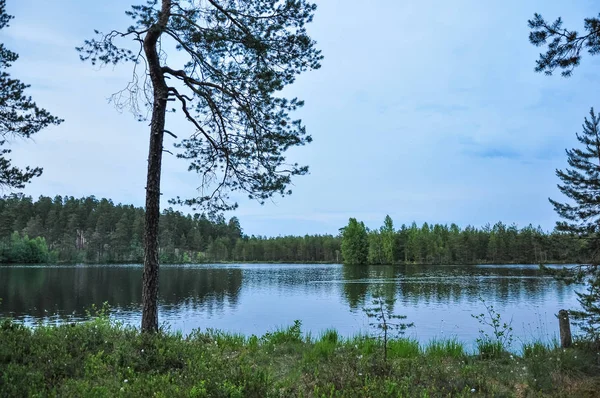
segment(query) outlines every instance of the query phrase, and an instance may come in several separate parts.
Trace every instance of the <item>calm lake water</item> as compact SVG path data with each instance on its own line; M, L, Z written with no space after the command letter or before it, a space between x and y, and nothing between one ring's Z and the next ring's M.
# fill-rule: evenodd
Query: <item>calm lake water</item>
M169 326L171 330L187 333L196 328L214 328L232 332L261 335L278 327L291 325L296 318L302 321L303 329L316 335L328 328L334 328L344 335L349 336L370 330L369 321L362 309L372 301L372 294L379 289L386 297L395 299L395 312L407 316L415 325L406 334L423 342L436 338L455 337L470 344L478 337L480 326L472 316L486 310L479 298L491 305L508 321L512 319L516 343L538 339L550 340L559 333L555 314L562 308L578 308L575 292L580 286L566 285L540 273L536 265L471 266L375 266L234 264L218 265L162 266L160 278L160 322ZM106 301L111 304L111 317L137 326L141 318L141 266L128 265L110 266L0 266L0 316L10 316L28 323L86 319L86 309Z

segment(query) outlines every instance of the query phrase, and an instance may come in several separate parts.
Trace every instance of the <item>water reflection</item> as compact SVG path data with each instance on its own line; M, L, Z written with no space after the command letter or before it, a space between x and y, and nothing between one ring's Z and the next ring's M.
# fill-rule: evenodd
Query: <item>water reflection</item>
M278 326L291 324L296 318L303 321L304 329L316 333L333 326L343 334L352 335L369 327L362 309L369 303L374 292L379 290L386 298L394 299L397 311L408 316L416 326L413 332L418 339L425 340L446 333L472 342L480 328L470 315L480 313L483 307L480 298L493 305L507 318L512 318L516 336L524 339L537 338L531 330L543 328L551 335L555 329L553 315L561 308L575 308L577 304L573 286L567 286L541 274L536 266L381 266L354 267L335 265L216 265L212 266L162 266L160 278L160 317L174 329L187 333L193 329L210 327L248 334L261 334ZM54 313L59 320L66 317L85 318L85 310L106 301L112 305L114 318L135 324L139 323L141 304L141 282L142 268L138 266L29 267L0 267L0 314L30 321L46 319Z
M84 316L93 305L100 306L103 302L107 302L116 309L127 311L141 309L141 286L142 268L138 266L113 266L81 267L0 267L0 298L4 299L0 307L0 314L12 316L18 318L24 317L43 318L50 314ZM200 271L196 268L182 267L162 267L160 274L159 298L161 306L166 309L180 306L211 311L222 309L224 305L235 307L238 303L239 293L242 283L242 269L205 268Z
M531 301L542 301L549 295L560 301L564 301L566 295L572 295L572 289L541 273L536 266L498 266L494 267L464 266L394 266L344 267L342 272L344 281L344 297L351 309L363 308L367 299L377 290L386 298L393 299L405 306L415 306L422 303L443 302L447 304L456 304L475 301L481 297L489 301L503 302L508 304Z

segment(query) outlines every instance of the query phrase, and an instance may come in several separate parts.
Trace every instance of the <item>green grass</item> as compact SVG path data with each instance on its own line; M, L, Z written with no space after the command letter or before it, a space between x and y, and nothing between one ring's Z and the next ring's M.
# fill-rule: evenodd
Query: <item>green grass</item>
M451 339L441 340L433 339L425 348L424 352L426 356L433 358L450 358L459 359L465 356L464 344L455 339Z
M363 336L346 339L329 329L313 339L302 332L300 323L276 330L261 337L230 334L213 330L193 332L189 336L162 331L154 335L143 335L136 329L110 322L107 318L101 317L90 322L30 328L9 320L0 320L0 397L45 396L112 397L117 396L200 397L458 397L595 396L600 388L599 348L581 341L568 351L538 343L525 345L522 356L508 354L499 358L466 353L461 343L455 340L438 340L422 347L412 339L401 339L389 341L387 362L383 360L383 348L379 339Z

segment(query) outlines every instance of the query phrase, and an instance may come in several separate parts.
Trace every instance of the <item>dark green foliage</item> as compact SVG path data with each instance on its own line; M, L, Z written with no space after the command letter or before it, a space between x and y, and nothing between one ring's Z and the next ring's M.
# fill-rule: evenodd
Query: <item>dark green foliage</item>
M590 113L590 119L585 118L581 134L575 133L581 148L574 148L566 151L568 163L570 167L565 170L556 170L556 174L563 183L557 187L572 202L568 203L562 203L549 199L555 210L562 219L566 220L557 223L557 230L577 234L583 236L592 236L600 232L600 206L597 201L600 194L600 120L591 108Z
M9 139L20 138L29 138L47 126L60 124L62 120L53 116L46 110L38 107L32 99L26 95L25 91L29 86L16 79L11 78L10 74L5 71L18 59L18 55L6 48L0 42L0 188L22 188L33 178L41 175L42 169L37 167L21 169L11 165L11 160L5 156L11 153L11 149L1 148L7 144ZM6 13L6 0L0 0L0 29L6 28L13 17Z
M591 108L590 113L590 119L585 118L582 133L576 135L581 147L566 151L568 163L570 167L565 170L557 170L556 173L562 183L558 188L571 201L567 203L562 203L549 199L555 210L564 221L557 222L557 230L577 235L583 241L582 248L586 254L588 265L583 265L569 271L562 272L562 276L569 275L570 279L586 283L587 291L577 293L582 307L582 311L571 311L579 321L583 331L591 338L600 339L600 272L598 268L598 253L600 253L600 205L598 201L600 194L600 119ZM554 273L560 278L560 273Z
M41 197L36 201L24 195L12 195L0 199L0 241L10 247L10 237L15 231L32 239L43 236L50 252L57 254L49 261L72 262L142 262L143 251L144 210L130 205L115 204L108 199L61 197ZM590 254L588 241L563 232L544 233L540 228L527 227L520 229L500 223L481 229L470 227L461 230L457 225L403 226L395 232L390 218L382 228L367 233L367 260L375 264L388 263L391 255L397 263L462 264L485 263L526 263L587 261ZM167 208L161 215L159 239L161 260L166 263L240 262L314 263L338 263L342 261L341 252L342 236L318 235L268 237L243 235L239 220L234 216L227 222L223 216L197 214L187 215Z
M480 229L469 226L463 229L454 224L450 226L437 224L431 226L426 223L419 227L415 222L410 226L402 225L398 231L394 231L392 220L387 218L381 229L368 232L368 261L372 264L387 264L392 257L396 263L441 264L515 263L534 264L553 262L576 262L589 258L589 253L582 250L583 241L573 234L558 231L547 233L530 225L519 230L516 225L508 226L500 222L492 226L487 225ZM393 247L389 246L389 241L393 241Z
M389 356L386 364L380 354L381 342L375 339L363 337L344 339L331 329L315 340L303 336L299 324L259 337L247 337L214 331L196 331L186 337L162 331L151 335L109 321L106 312L100 311L100 317L90 322L57 326L38 326L34 330L9 320L0 320L0 396L78 396L261 397L397 397L449 397L571 396L580 397L597 395L598 376L597 349L581 342L568 351L547 346L525 351L524 356L499 359L485 359L465 353L460 343L451 340L432 342L421 350L415 341L403 339L389 340Z
M40 261L17 261L15 256L10 257L5 254L15 251L20 252L25 240L32 244L47 246L46 255L48 251L56 252L56 257L49 260L67 262L141 262L143 254L142 247L143 243L144 210L130 205L116 205L110 200L91 197L78 199L71 197L41 197L35 202L29 197L21 195L12 195L0 199L0 241L5 249L0 262L44 262L48 260L39 257ZM187 259L196 259L198 252L205 252L212 240L222 239L228 242L242 238L238 220L233 217L228 224L222 216L210 217L201 214L189 215L170 209L165 209L161 217L160 228L161 256L171 262L182 262ZM15 236L22 240L15 240Z
M44 239L48 247L57 256L51 256L49 261L102 263L107 262L141 262L143 255L144 210L130 205L116 205L110 200L91 197L78 199L71 197L40 197L35 203L30 196L12 195L0 199L0 241L7 252L11 247L11 236L14 232L34 238ZM223 216L206 215L202 214L187 215L167 208L161 215L159 240L161 261L165 263L186 263L235 261L240 262L326 262L333 263L339 261L340 239L329 235L296 237L290 236L273 238L244 236L238 219L234 216L227 222ZM0 262L9 262L5 254L0 258Z
M560 17L551 23L545 20L541 15L536 13L533 19L528 21L528 25L532 30L529 35L529 39L532 44L539 47L547 45L547 52L541 54L535 69L538 73L544 71L547 75L551 75L554 70L558 68L562 69L562 75L565 77L571 76L573 71L580 63L582 52L586 50L591 55L597 55L600 51L600 21L599 17L585 18L584 23L585 34L581 35L576 31L563 28L563 22Z
M342 229L342 233L341 250L344 264L353 265L360 265L367 264L369 249L369 242L366 228L363 222L359 222L354 218L350 218L347 226Z
M26 235L22 236L18 233L14 232L8 241L0 242L0 263L46 263L53 260L54 256L49 253L45 239L42 237L38 237L31 239Z

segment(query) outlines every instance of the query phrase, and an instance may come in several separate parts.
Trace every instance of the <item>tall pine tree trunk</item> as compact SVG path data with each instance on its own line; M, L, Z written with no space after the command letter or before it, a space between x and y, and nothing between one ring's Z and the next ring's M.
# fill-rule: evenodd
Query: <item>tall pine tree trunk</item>
M168 22L171 4L171 0L163 0L161 12L159 19L149 30L144 40L143 47L153 88L154 95L151 122L146 191L146 203L144 241L144 264L142 297L143 307L141 328L143 332L156 332L158 328L158 303L159 269L158 234L160 210L160 189L161 167L168 90L161 67L157 47L159 39Z

